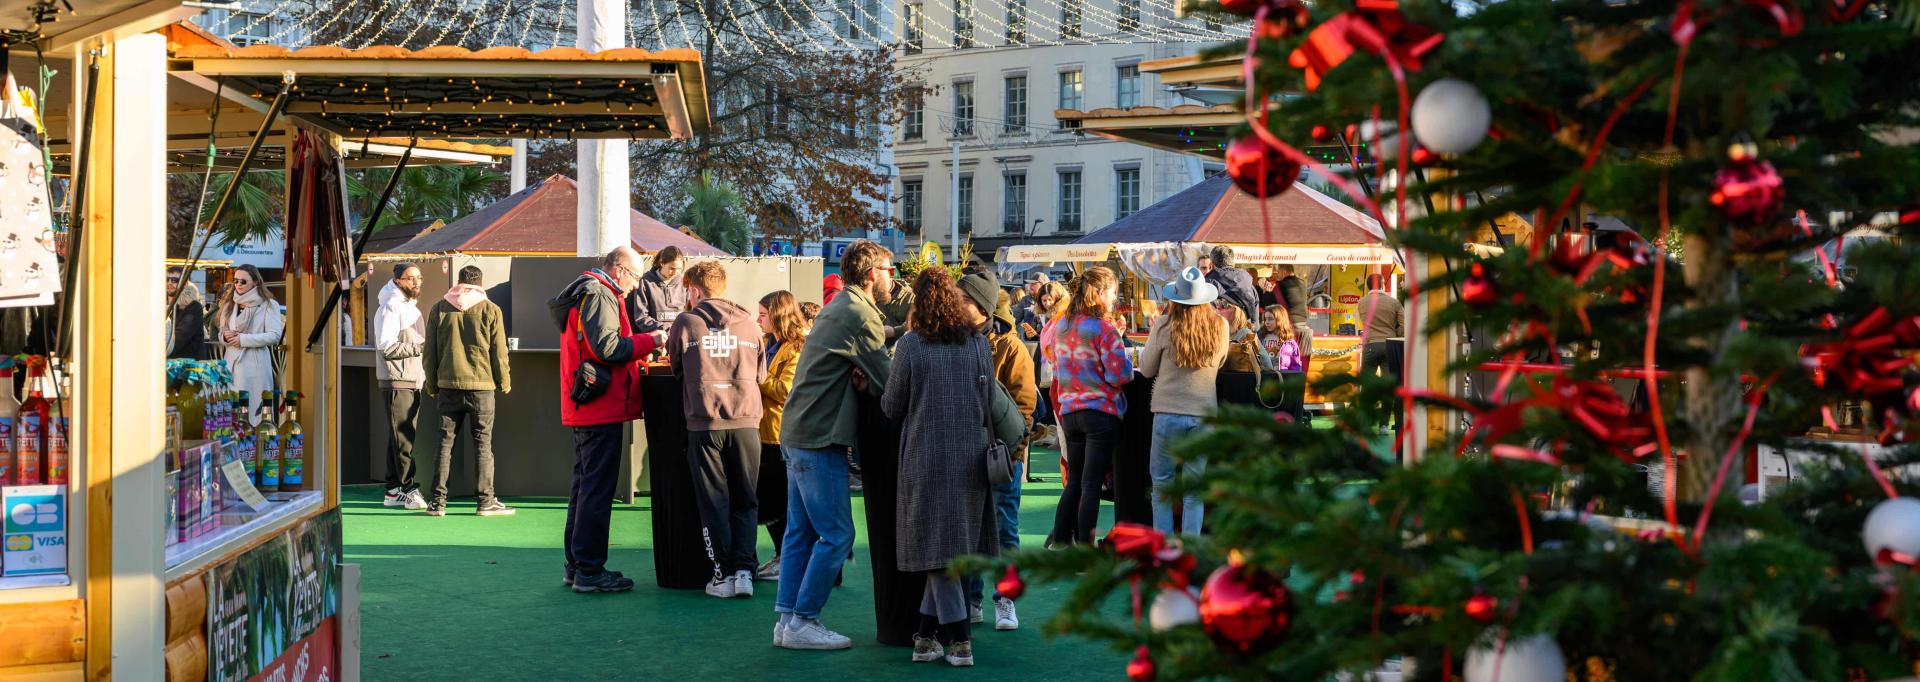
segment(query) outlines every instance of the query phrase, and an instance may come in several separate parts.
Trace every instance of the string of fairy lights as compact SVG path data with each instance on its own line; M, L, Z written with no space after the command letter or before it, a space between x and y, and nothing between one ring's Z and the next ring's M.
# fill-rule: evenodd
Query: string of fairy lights
M716 36L713 47L720 57L740 53L796 55L808 51L868 51L895 47L898 33L913 32L920 50L997 49L1088 44L1195 43L1245 39L1250 27L1245 24L1220 25L1196 17L1176 18L1178 0L918 0L915 13L893 7L899 0L885 0L869 5L862 0L796 0L772 2L743 13L733 0L721 0L711 9L706 1L638 0L626 3L626 44L651 49L704 46L706 35ZM452 44L467 44L480 26L491 25L485 43L527 46L572 46L571 21L577 0L274 0L262 10L250 11L234 35L255 35L263 24L273 27L268 39L277 45L311 36L328 36L327 44L362 49L406 27L399 45L416 49L441 44L457 34ZM398 17L398 24L364 21L348 27L340 23L369 15L340 9L377 3L370 15ZM497 6L492 21L473 21L471 15ZM517 28L511 25L516 13L524 15ZM774 26L772 8L785 28Z

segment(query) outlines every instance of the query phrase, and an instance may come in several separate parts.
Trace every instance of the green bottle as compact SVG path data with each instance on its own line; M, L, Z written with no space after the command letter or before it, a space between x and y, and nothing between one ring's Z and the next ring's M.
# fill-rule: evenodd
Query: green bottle
M258 414L258 418L254 423L254 430L258 437L258 449L260 465L259 489L263 492L276 492L280 490L282 472L280 446L277 429L274 428L272 407L274 400L274 391L268 391L263 394L262 404Z

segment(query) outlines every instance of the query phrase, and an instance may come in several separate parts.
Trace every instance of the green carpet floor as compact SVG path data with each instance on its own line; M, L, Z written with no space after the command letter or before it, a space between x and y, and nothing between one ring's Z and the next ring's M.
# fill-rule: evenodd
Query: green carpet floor
M379 486L349 486L342 491L346 561L362 565L362 669L367 680L806 679L897 679L963 675L982 679L1111 680L1123 676L1128 655L1079 638L1041 636L1040 627L1058 608L1070 586L1033 583L1019 603L1022 628L1014 632L998 632L976 625L976 667L969 670L909 662L907 649L880 645L875 639L868 549L861 498L854 497L854 517L859 527L854 557L823 615L827 625L855 640L852 650L832 652L789 651L770 647L774 583L761 582L753 599L718 600L698 591L667 590L655 586L647 497L635 505L615 505L610 566L637 581L633 592L609 595L578 595L561 586L564 498L508 498L520 513L511 517L476 518L471 499L455 499L446 518L381 507ZM1045 539L1060 492L1056 454L1043 452L1034 457L1046 482L1026 485L1022 502L1022 542L1034 547ZM761 531L762 558L771 556L772 546Z

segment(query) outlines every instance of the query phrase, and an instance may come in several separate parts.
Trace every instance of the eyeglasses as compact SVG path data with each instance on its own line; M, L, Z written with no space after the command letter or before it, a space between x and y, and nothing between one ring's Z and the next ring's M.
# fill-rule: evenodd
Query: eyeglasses
M181 280L181 278L176 276L170 276L166 279L170 283L179 283Z
M252 284L252 281L247 279L242 279L236 278L234 281L235 284L240 285L245 285Z

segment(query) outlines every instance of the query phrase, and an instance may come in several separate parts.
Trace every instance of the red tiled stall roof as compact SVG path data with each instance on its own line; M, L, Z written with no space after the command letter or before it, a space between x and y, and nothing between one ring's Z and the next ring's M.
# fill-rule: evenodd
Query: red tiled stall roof
M1302 183L1266 201L1266 220L1262 216L1261 202L1235 189L1229 177L1219 174L1081 238L1074 243L1132 243L1198 241L1220 244L1247 244L1330 245L1369 244L1379 241L1380 229L1375 221Z
M576 252L577 186L574 180L562 175L555 175L443 227L415 238L388 251L382 255L451 253L524 254L572 254ZM632 245L641 252L652 253L671 245L690 255L726 255L722 251L693 236L685 234L637 211L630 211Z

